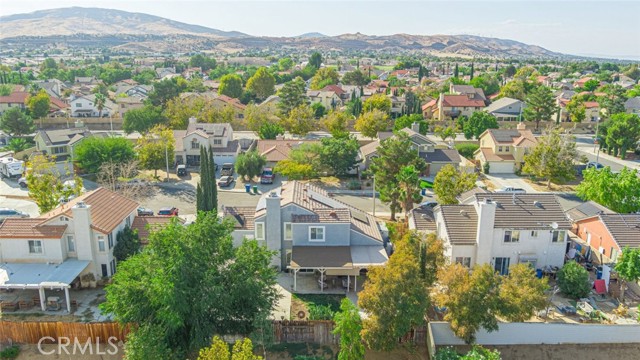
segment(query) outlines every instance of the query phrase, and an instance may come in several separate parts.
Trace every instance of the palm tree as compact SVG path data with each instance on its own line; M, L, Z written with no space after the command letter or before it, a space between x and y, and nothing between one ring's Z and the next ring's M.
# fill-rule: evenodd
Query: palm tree
M95 96L95 105L99 112L98 118L102 116L102 112L104 108L106 100L106 98L104 94L100 93L96 93Z

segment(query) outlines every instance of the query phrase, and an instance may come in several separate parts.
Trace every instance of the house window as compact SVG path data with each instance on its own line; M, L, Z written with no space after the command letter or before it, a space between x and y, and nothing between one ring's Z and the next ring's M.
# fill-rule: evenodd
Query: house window
M214 145L222 145L222 139L214 139L213 142Z
M498 152L502 152L503 151L503 147L501 146L498 147Z
M501 275L507 275L509 271L509 268L510 258L506 257L497 257L496 259L495 257L494 267L495 271L499 273Z
M29 249L29 253L32 254L41 254L43 253L42 242L41 240L29 240L28 243Z
M309 228L309 241L316 241L321 242L325 241L324 233L325 227L312 226L310 227Z
M566 233L566 231L553 231L552 236L552 242L564 242Z
M538 237L538 231L536 230L532 230L531 233L531 237Z
M255 224L255 236L257 240L264 240L265 238L264 223L262 222Z
M199 144L197 140L195 139L193 139L191 143L191 149L199 149Z
M115 259L111 261L110 264L111 275L114 275L116 270L116 264Z
M285 265L288 266L291 264L292 256L292 250L286 250L285 253Z
M74 238L72 235L68 235L67 237L68 251L71 252L75 252L75 243Z
M292 224L290 223L284 223L284 239L287 240L292 240Z
M101 264L101 269L102 275L103 277L107 277L108 276L107 265L105 264Z
M505 147L505 152L510 152L510 147L508 146Z
M108 239L109 249L113 248L114 244L113 239L113 234L111 233L108 234Z
M81 103L77 103L74 105L78 108L82 107L82 104Z
M515 242L519 242L520 231L514 230L506 230L504 234L504 242L511 242L511 243Z
M456 257L455 259L455 263L460 264L461 264L466 267L469 268L471 267L471 258L469 257Z
M129 227L131 226L131 222L129 217L127 217L125 221L126 222L126 226Z
M105 247L105 240L103 236L98 236L98 245L99 251L104 252L106 248Z
M66 153L66 147L62 146L58 147L52 147L52 152L53 154L57 154Z

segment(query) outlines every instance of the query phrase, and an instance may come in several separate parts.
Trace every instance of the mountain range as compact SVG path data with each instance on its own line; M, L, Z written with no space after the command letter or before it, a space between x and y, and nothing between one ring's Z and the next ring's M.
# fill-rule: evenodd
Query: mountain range
M39 46L63 43L67 46L105 46L120 50L134 52L187 52L207 50L215 50L230 53L249 50L286 49L302 51L315 50L348 51L358 51L419 53L437 56L480 57L499 58L556 58L568 56L536 46L509 40L467 35L420 35L400 34L381 36L367 35L358 33L333 36L312 32L293 37L277 37L255 36L236 31L225 31L198 25L188 24L152 15L109 9L73 7L38 11L26 14L18 14L0 17L0 44L7 47L18 46Z

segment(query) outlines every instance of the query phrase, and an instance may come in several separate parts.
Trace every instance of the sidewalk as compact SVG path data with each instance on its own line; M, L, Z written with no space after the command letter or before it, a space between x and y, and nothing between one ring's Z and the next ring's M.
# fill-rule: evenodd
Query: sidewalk
M603 159L616 163L622 166L625 166L632 169L636 169L640 170L640 160L624 160L620 159L608 154L604 151L601 150L598 156ZM597 150L594 151L593 146L584 146L578 148L578 150L595 156L597 155Z

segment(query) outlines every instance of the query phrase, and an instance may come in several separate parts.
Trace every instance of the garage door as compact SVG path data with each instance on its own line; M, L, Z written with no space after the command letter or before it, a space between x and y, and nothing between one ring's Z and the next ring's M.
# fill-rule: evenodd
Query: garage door
M511 174L514 173L514 163L512 162L490 162L490 166L489 173L492 174L502 174L507 173Z
M235 158L234 156L224 155L214 155L214 162L219 166L220 166L225 163L235 163Z

